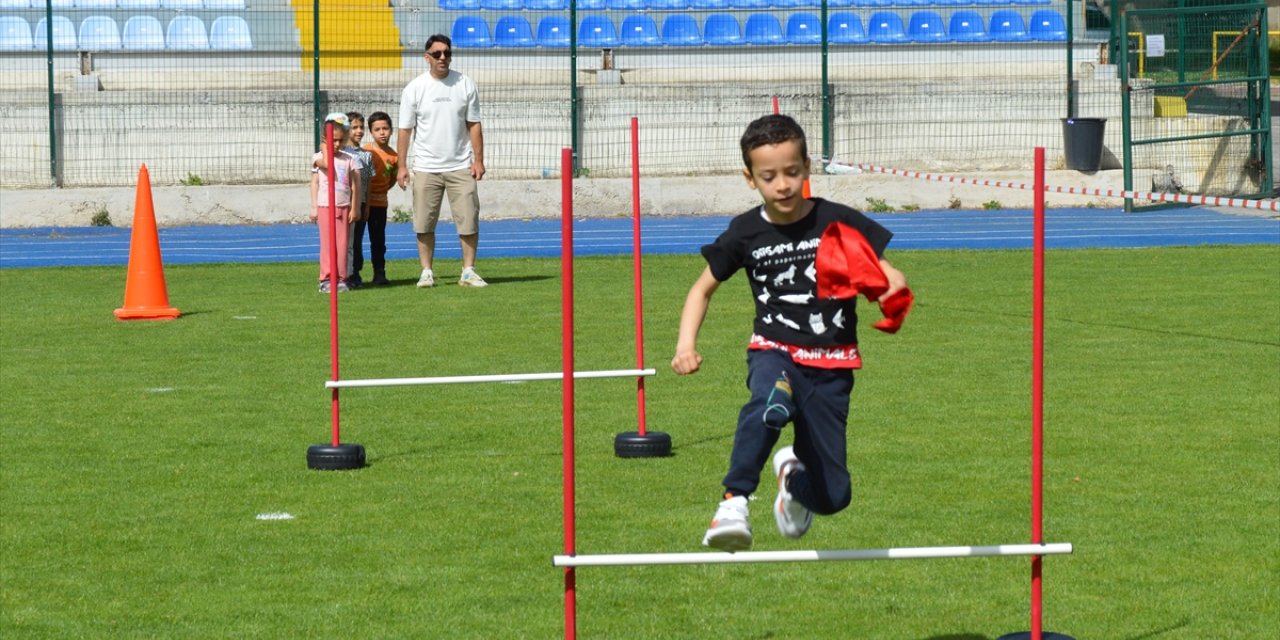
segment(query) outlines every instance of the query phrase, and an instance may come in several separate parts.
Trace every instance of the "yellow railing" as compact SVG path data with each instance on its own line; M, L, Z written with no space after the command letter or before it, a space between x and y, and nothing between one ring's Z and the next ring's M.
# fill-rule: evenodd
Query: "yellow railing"
M1245 31L1235 30L1237 31L1214 31L1212 34L1212 58L1215 62L1212 71L1212 79L1217 80L1218 78L1217 68L1218 54L1218 42L1220 36L1231 36L1240 37ZM1273 37L1280 37L1280 31L1268 30L1268 40Z

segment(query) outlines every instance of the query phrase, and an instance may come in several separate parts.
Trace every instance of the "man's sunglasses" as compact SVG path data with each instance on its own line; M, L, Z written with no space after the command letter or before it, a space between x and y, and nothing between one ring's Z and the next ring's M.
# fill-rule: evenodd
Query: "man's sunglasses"
M440 60L442 58L452 58L452 52L450 48L446 50L440 50L427 52L427 55L436 60Z

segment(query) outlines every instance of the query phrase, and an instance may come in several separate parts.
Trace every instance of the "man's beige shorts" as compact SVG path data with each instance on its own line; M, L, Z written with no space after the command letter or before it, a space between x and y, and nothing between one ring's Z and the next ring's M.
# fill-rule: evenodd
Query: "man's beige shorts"
M434 233L439 218L444 194L448 195L451 215L460 236L473 235L478 233L479 200L476 182L467 168L457 171L442 173L413 172L412 186L413 196L413 225L415 233Z

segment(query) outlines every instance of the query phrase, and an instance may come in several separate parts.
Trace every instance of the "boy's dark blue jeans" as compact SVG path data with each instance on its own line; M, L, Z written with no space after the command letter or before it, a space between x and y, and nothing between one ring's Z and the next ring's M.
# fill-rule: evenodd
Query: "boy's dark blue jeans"
M825 515L837 513L849 505L851 498L850 477L847 466L846 427L854 373L849 369L824 369L797 365L788 353L776 350L749 350L747 358L748 368L747 383L751 396L740 412L727 475L724 479L725 492L749 497L757 489L761 472L765 467L784 427L790 422L794 430L794 451L806 468L791 475L788 487L794 498L815 513Z
M385 273L387 207L368 207L368 220L362 220L354 223L353 228L351 273L359 275L364 263L363 248L363 240L366 226L369 232L370 258L375 275Z

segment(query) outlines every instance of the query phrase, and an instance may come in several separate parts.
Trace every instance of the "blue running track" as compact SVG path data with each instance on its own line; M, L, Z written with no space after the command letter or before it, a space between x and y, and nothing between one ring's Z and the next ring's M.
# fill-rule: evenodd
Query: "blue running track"
M1053 209L1046 213L1046 245L1050 248L1121 248L1210 245L1280 244L1280 218L1222 213L1207 209L1174 209L1128 214L1112 209ZM309 262L318 259L318 234L313 224L261 226L193 226L161 229L159 233L164 264L287 262ZM971 211L946 210L872 215L896 234L891 249L1026 249L1032 244L1032 212L1028 210ZM129 228L47 228L0 229L0 268L61 266L126 265L128 260L130 232ZM551 257L560 255L560 221L556 219L482 221L481 257ZM645 254L692 254L724 230L728 216L709 217L653 217L642 220L642 249ZM575 256L631 254L633 223L630 218L582 219L574 222ZM388 260L417 258L413 233L408 223L388 225ZM436 257L458 260L459 248L451 227L441 222Z

